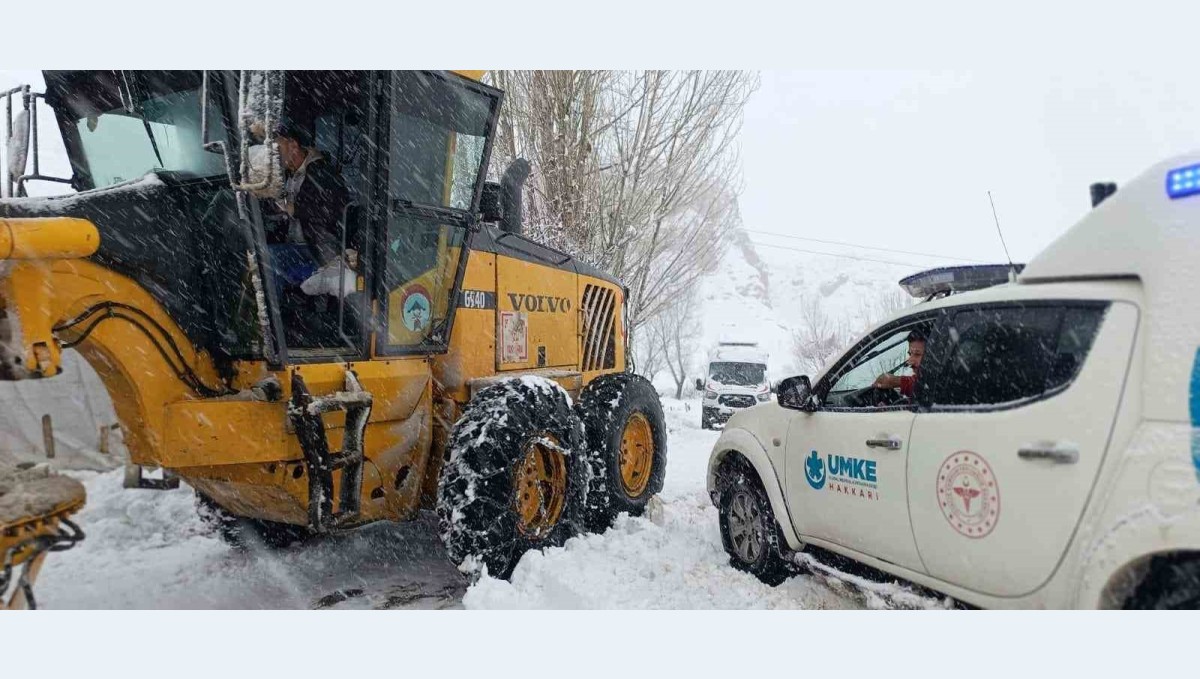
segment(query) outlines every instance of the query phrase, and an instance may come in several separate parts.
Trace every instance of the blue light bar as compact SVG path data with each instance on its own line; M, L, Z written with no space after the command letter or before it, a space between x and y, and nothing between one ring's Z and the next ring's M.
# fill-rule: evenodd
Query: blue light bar
M1171 170L1167 173L1166 182L1166 190L1169 198L1173 200L1186 197L1200 193L1200 164L1196 164Z
M995 265L976 265L941 267L917 273L902 279L899 283L904 290L914 297L927 299L934 296L981 289L1009 282L1011 273L1014 269L1018 273L1023 270L1025 264L997 264Z

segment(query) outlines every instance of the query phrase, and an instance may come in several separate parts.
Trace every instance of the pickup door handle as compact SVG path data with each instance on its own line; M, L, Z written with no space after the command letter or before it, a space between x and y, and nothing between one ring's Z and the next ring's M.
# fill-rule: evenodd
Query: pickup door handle
M874 448L882 448L888 450L899 450L902 446L902 441L895 438L877 438L866 440L866 446Z
M1021 447L1018 451L1018 455L1021 459L1030 460L1046 460L1059 464L1073 464L1077 462L1079 457L1078 447L1073 444L1063 444L1044 442L1039 442Z

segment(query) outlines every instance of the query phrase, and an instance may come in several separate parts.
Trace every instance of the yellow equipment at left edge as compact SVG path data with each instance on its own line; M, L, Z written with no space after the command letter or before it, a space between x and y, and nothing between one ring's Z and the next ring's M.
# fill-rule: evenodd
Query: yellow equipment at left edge
M29 218L0 219L0 260L72 259L89 257L97 251L100 241L98 229L89 221L84 219L61 217Z

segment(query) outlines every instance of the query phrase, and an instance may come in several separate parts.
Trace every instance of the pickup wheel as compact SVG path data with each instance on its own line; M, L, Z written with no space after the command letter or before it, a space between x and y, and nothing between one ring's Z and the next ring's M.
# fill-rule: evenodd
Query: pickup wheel
M794 574L797 569L785 555L786 546L766 493L758 477L744 461L731 460L722 465L718 480L718 498L719 520L722 542L733 567L751 574L766 584L776 586Z
M1200 559L1195 554L1158 556L1152 559L1149 572L1126 602L1124 608L1138 610L1194 610L1200 608Z

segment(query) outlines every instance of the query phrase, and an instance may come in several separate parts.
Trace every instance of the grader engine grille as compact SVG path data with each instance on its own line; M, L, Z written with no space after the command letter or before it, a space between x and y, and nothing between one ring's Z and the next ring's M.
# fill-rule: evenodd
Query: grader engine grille
M619 311L615 291L610 288L590 284L585 286L581 307L583 311L584 328L581 361L583 371L590 371L613 368L615 364L615 348L616 320Z

